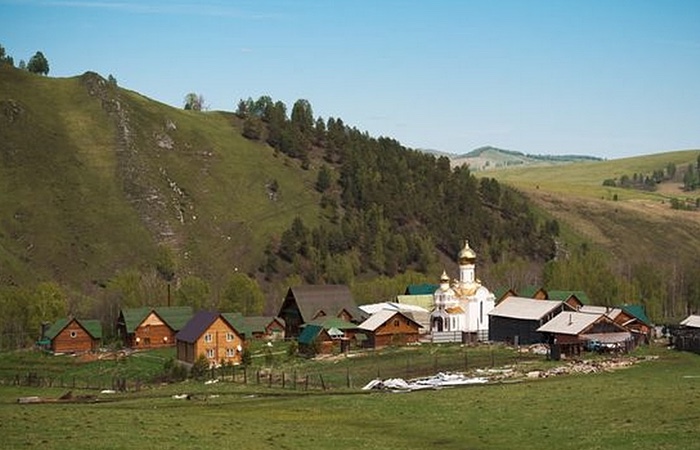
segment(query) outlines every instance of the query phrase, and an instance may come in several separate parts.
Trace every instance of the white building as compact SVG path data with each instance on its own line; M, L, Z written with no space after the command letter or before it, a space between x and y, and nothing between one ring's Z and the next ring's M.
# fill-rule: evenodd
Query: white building
M481 341L488 340L489 313L495 306L495 296L476 279L475 270L477 256L466 240L464 248L458 254L459 271L459 279L451 281L446 272L442 274L439 287L434 294L434 305L430 316L431 332L434 341L444 342Z

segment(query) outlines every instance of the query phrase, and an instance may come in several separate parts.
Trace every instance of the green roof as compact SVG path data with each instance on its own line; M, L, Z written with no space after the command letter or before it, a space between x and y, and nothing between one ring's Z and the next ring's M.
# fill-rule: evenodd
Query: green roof
M83 328L95 339L101 339L102 335L102 328L100 320L85 320L75 319L78 324ZM74 319L70 318L62 318L54 322L45 333L45 337L50 340L52 340Z
M526 298L533 298L536 293L542 289L542 288L535 286L525 286L525 287L518 291L518 296Z
M188 321L192 318L193 314L192 308L188 306L170 307L153 307L130 308L122 309L122 314L126 327L127 333L133 333L138 326L146 319L151 312L155 312L167 325L175 331L182 329Z
M351 329L357 328L357 325L339 318L335 317L320 317L307 323L313 325L320 326L324 329L328 330L332 328L336 328L340 330Z
M551 290L547 291L549 299L554 300L565 301L572 296L574 296L580 300L582 304L587 305L591 303L587 295L584 291L569 291Z
M638 305L624 305L620 307L623 311L631 315L647 325L651 326L653 324L647 315L646 316L645 310L643 305Z
M300 334L298 338L298 343L305 345L311 345L318 336L323 330L323 327L319 325L307 324L303 329Z
M439 287L439 285L427 283L423 283L421 284L416 284L408 285L405 291L405 295L428 295L428 294L432 295Z
M243 335L247 338L250 337L251 331L247 326L245 318L241 313L235 312L237 313L222 313L222 315L235 329L235 330Z

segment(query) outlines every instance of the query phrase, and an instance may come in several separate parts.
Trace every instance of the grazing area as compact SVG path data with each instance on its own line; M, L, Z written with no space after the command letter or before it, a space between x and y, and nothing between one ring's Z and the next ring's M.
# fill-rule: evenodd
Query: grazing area
M228 383L205 384L198 381L189 381L123 394L98 394L96 403L17 404L17 398L35 395L58 398L66 390L0 386L0 426L5 448L94 448L96 441L103 448L135 448L144 445L144 438L162 448L219 448L229 441L242 448L493 448L691 448L695 446L700 396L700 360L697 355L655 347L642 352L659 356L624 369L602 373L565 375L550 378L398 394L350 389L302 392ZM528 364L535 368L550 363L541 358Z

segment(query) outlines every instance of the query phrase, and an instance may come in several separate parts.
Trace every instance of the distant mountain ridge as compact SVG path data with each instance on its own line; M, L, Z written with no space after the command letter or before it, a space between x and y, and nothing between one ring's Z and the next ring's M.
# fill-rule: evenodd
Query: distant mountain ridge
M429 150L430 153L449 157L453 166L461 166L466 164L474 171L480 171L494 169L500 169L510 167L519 167L531 165L543 165L564 164L582 162L601 161L602 158L584 155L552 155L528 154L518 151L503 149L491 146L484 146L473 150L467 153L459 155L452 155L435 150Z

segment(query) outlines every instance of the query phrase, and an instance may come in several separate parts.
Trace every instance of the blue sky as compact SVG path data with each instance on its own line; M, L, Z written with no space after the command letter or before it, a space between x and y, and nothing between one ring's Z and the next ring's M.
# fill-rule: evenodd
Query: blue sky
M234 110L239 99L267 95L286 103L289 109L298 98L308 99L316 116L342 118L345 123L376 136L389 136L410 147L464 153L484 145L542 154L584 154L612 158L700 147L700 1L589 0L585 1L523 0L339 1L107 0L0 0L0 42L17 63L40 50L49 58L50 76L68 77L90 70L116 77L121 86L179 108L187 92L201 93L211 109Z

